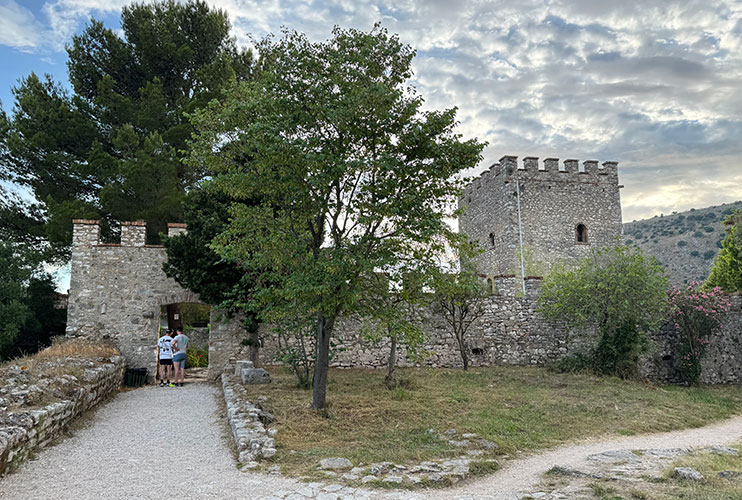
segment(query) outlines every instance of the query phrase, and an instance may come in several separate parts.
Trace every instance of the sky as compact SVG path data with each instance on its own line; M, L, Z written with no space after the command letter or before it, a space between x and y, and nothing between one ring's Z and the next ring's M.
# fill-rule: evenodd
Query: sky
M557 1L545 0L494 1L392 0L274 0L270 1L214 0L208 3L229 13L237 43L245 46L284 27L299 30L318 41L328 38L333 25L369 30L377 21L417 50L412 83L426 100L427 109L457 107L461 134L489 142L476 174L505 155L572 158L619 162L624 222L742 199L742 1L592 0ZM129 0L0 0L0 100L7 113L13 112L12 86L31 72L50 75L67 86L65 45L93 17L116 29L120 27L119 11Z

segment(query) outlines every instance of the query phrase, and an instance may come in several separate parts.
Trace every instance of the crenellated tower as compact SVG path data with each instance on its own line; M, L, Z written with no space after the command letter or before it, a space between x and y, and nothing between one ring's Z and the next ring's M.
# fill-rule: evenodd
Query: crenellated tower
M486 276L521 275L521 254L526 276L543 276L558 262L567 263L588 255L591 249L616 244L622 232L621 206L616 162L580 161L572 159L547 158L541 162L535 157L526 157L520 162L516 156L504 156L466 187L459 201L459 207L466 209L459 221L459 229L485 250L475 261L481 274Z

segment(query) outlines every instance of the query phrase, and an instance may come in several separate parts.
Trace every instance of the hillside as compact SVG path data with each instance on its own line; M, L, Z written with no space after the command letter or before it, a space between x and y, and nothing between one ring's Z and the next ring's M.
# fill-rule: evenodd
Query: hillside
M742 201L666 215L661 215L648 219L624 224L624 242L628 245L636 245L646 253L654 255L667 270L672 284L678 285L692 281L704 281L708 275L724 235L723 219L735 209L742 209Z

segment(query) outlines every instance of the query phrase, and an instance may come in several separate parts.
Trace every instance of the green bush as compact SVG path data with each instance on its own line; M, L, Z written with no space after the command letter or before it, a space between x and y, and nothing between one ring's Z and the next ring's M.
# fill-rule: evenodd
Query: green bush
M208 348L188 348L186 352L186 368L208 367Z

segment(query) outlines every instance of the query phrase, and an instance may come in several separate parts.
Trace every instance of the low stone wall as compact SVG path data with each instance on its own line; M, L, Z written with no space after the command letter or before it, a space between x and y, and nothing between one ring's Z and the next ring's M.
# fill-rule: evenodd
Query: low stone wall
M84 412L94 407L118 389L122 381L125 364L122 356L114 356L109 362L96 367L85 369L81 377L82 381L81 387L75 391L73 397L36 409L11 412L0 410L0 476L12 471L22 464L33 452L48 445L61 436L65 427Z
M273 420L273 416L248 400L246 392L244 388L233 373L226 370L221 376L222 387L225 400L228 420L238 451L238 460L244 468L253 468L258 466L258 460L274 456L276 452L274 437L277 433L276 429L267 429L267 425Z

